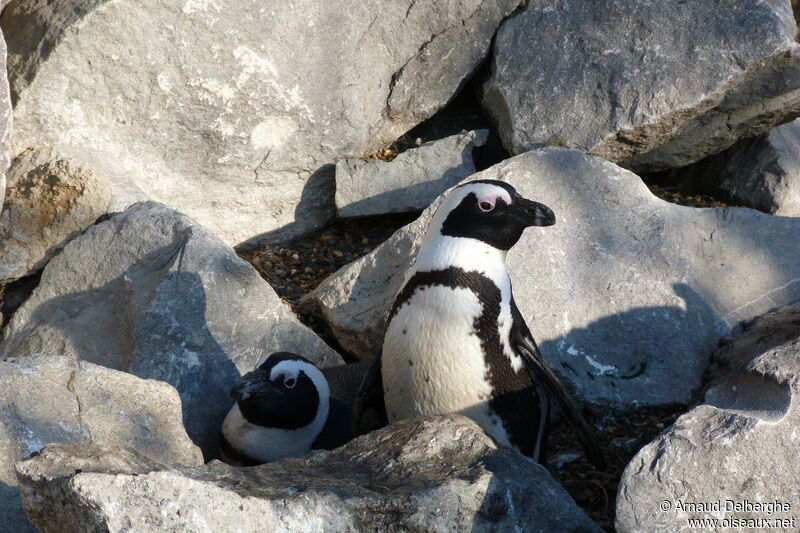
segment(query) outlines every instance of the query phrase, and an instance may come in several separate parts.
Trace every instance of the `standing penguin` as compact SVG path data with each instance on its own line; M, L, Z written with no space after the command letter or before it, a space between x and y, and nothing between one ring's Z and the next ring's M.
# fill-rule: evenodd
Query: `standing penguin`
M229 464L249 466L291 457L301 457L313 449L334 449L352 439L351 426L352 406L358 386L366 370L366 365L343 365L320 370L314 363L299 355L287 352L276 352L261 359L254 370L244 375L232 388L231 395L236 401L223 422L220 451L222 459Z
M417 416L457 412L472 419L500 444L515 448L539 462L543 462L550 397L555 396L576 431L590 461L601 469L604 465L602 456L584 419L572 405L558 379L546 365L513 298L510 278L506 265L506 255L528 226L548 226L555 223L554 213L545 205L522 198L510 184L493 180L476 180L452 189L443 200L430 223L414 263L390 311L382 349L361 386L354 414L356 430L360 433L382 424L383 406L389 422Z

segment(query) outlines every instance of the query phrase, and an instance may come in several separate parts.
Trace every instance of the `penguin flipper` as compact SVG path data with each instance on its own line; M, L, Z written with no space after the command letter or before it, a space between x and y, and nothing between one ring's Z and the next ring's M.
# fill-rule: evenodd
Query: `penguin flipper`
M354 436L359 436L388 425L388 419L385 406L381 370L381 352L379 351L375 356L371 365L364 376L359 387L353 406L352 421L352 431Z
M565 415L574 429L588 459L597 469L603 471L606 467L602 452L597 443L594 433L567 395L565 390L559 379L546 364L535 342L529 335L525 335L518 330L512 331L511 340L514 349L523 359L526 369L532 380L541 382L549 393L558 400Z

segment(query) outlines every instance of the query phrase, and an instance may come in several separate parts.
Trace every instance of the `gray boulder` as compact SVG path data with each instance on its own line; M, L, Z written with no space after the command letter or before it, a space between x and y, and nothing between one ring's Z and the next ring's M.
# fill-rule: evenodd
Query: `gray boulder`
M111 197L111 185L106 178L84 168L72 160L63 158L49 149L33 149L25 152L15 159L8 175L8 188L4 205L0 217L0 283L7 283L41 269L69 241L107 212Z
M0 361L0 517L0 532L17 533L37 531L27 518L20 504L14 463L40 451L48 443L64 442L132 448L147 457L169 464L202 465L202 454L188 437L182 423L180 399L174 388L164 383L142 379L120 372L59 356L38 355L15 360Z
M135 454L101 447L49 446L36 458L18 464L18 474L28 515L46 533L58 531L228 531L235 525L240 532L464 531L601 532L543 467L513 451L498 448L472 421L457 415L442 417L407 420L359 438L332 452L316 452L302 459L291 459L252 468L236 468L217 462L202 467L169 469Z
M6 62L7 49L2 30L0 30L0 212L2 212L2 207L5 191L6 171L9 165L9 160L12 129L12 108L7 75Z
M388 3L378 0L337 2L301 0L288 9L277 0L254 7L249 0L223 4L192 0L184 3L80 0L55 0L51 2L14 2L4 10L0 23L7 34L9 78L15 101L14 151L37 145L52 145L69 153L80 150L88 166L110 177L127 174L150 198L182 209L231 245L256 236L266 240L286 239L321 226L334 215L333 161L346 157L363 157L385 146L448 103L486 55L499 21L514 9L520 0L406 0Z
M768 134L740 141L726 150L692 165L671 172L670 178L682 187L718 195L734 203L754 208L775 215L800 217L800 119L770 130Z
M401 153L391 162L381 160L343 159L336 164L336 206L338 217L353 217L423 210L441 193L477 171L472 153L474 148L486 145L489 130L476 130L462 133L426 143Z
M557 2L529 2L522 13L503 22L494 44L491 75L482 86L482 103L498 124L505 147L514 154L547 144L573 147L641 172L684 166L730 146L740 137L754 136L800 115L800 50L794 39L797 29L788 0L745 2L701 0L675 3L656 0L568 0Z
M638 176L600 159L589 157L576 150L548 148L522 154L474 175L471 179L499 179L511 183L523 196L543 202L555 211L556 226L529 229L508 256L508 264L518 305L551 367L587 401L616 408L686 402L699 386L714 349L735 325L800 298L800 219L769 216L753 210L737 208L698 209L670 204L653 196ZM318 308L343 346L366 360L381 346L386 316L436 206L436 202L414 222L397 231L385 244L326 279L306 298L306 304Z
M797 531L800 526L796 514L800 504L800 492L797 481L800 471L796 453L800 444L800 337L756 357L746 368L744 373L730 377L706 393L706 403L681 416L671 427L637 454L624 470L617 497L616 528L619 533L658 531L727 531L762 530ZM691 519L704 519L710 522L692 524ZM736 525L730 520L741 520Z
M754 357L763 353L772 348L783 344L793 339L800 338L800 301L781 307L755 319L745 324L742 331L737 334L733 339L726 339L721 347L716 352L713 357L714 361L710 373L710 379L715 380L730 374L741 372Z
M8 325L0 349L0 357L23 356L35 353L57 353L172 384L181 395L187 432L209 458L215 456L219 428L224 415L234 401L227 394L239 375L251 370L260 357L272 351L287 350L302 354L322 366L341 362L340 357L306 327L301 325L257 272L216 237L188 217L160 204L149 202L136 204L125 212L91 228L70 243L45 268L39 285Z

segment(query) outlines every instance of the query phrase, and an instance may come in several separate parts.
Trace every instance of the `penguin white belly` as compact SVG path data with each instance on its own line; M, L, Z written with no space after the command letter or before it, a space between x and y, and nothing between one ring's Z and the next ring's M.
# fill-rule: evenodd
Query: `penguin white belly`
M388 326L383 344L382 373L387 414L390 422L417 416L450 413L460 413L472 419L501 444L509 445L508 436L499 418L489 407L492 389L489 381L481 342L475 330L475 320L482 314L483 307L477 295L469 289L434 285L419 288L398 310Z
M307 453L320 429L312 425L293 430L257 426L247 421L242 414L237 404L234 405L224 419L222 431L231 445L239 452L252 459L262 462L270 462L292 457L301 457Z

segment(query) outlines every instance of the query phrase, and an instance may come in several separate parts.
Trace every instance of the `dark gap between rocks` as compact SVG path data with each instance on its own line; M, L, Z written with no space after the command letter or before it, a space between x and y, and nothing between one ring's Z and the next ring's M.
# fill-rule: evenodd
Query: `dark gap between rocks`
M473 156L477 171L484 170L511 156L503 147L496 129L490 120L484 113L476 96L470 88L469 80L452 101L430 118L411 129L386 148L368 156L366 160L377 159L391 161L399 154L423 144L457 134L464 130L469 131L487 128L490 132L486 145L474 149ZM483 68L483 64L476 69L477 73Z
M42 271L0 286L0 338L2 338L2 332L16 311L28 298L38 285L42 275Z
M291 309L301 322L310 328L349 362L355 361L354 357L343 349L322 320L300 304L301 298L313 290L325 279L345 265L365 255L384 242L399 228L413 221L419 216L419 212L411 213L337 220L318 232L286 243L265 246L255 250L239 253L240 257L251 263L266 281L271 285L278 295Z
M728 200L702 188L692 187L684 183L677 182L674 177L674 171L668 170L660 172L640 175L643 181L654 195L666 201L684 206L705 208L714 207L743 207L734 203L729 203Z

